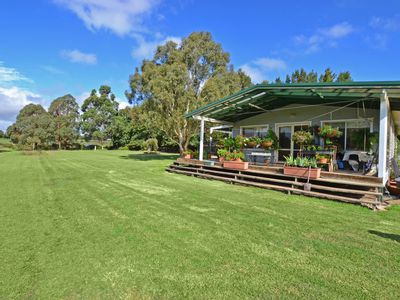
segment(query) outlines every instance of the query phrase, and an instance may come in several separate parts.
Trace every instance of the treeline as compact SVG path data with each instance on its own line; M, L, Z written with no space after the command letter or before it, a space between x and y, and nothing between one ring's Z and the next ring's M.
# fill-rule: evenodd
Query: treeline
M143 149L146 140L154 138L164 147L169 147L173 145L164 139L160 131L155 128L148 127L142 120L139 107L118 109L118 104L109 86L101 86L98 91L93 90L89 96L80 107L73 96L69 94L55 99L50 105L47 112L40 104L29 104L22 108L17 117L16 122L9 127L5 135L20 149L36 150L41 149L76 149L105 147L114 149L124 147L134 150Z
M119 110L115 97L109 86L101 86L98 91L93 90L80 109L72 95L66 95L54 100L47 111L40 105L29 104L21 110L15 123L7 129L7 134L15 144L32 149L77 149L89 144L96 147L140 149L146 140L152 139L151 145L156 140L163 150L171 150L178 149L182 153L190 147L195 148L198 143L199 124L197 120L183 118L186 113L215 100L229 95L252 85L251 78L240 69L236 71L230 61L230 54L225 52L220 44L214 41L209 32L195 32L184 38L180 44L170 41L158 47L152 59L144 60L140 68L136 68L129 80L130 89L124 92L132 107ZM320 76L315 71L307 72L302 68L286 76L286 83L349 81L353 80L349 72L342 72L337 75L329 68ZM282 83L281 78L276 78L275 83Z

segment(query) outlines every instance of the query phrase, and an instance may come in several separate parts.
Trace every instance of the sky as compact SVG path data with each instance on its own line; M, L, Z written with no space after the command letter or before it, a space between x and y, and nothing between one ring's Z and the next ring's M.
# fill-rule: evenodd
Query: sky
M257 83L265 79L271 81L300 67L321 72L329 66L336 72L349 70L355 81L400 80L400 0L329 0L280 1L176 0L9 0L0 2L0 129L4 130L11 124L22 107L30 103L38 103L47 108L54 98L70 93L81 103L89 94L91 90L103 84L110 85L122 108L128 104L123 92L129 88L128 79L136 67L140 67L142 59L151 58L157 45L170 40L177 42L195 31L209 31L224 50L230 53L231 61L236 69L241 68Z

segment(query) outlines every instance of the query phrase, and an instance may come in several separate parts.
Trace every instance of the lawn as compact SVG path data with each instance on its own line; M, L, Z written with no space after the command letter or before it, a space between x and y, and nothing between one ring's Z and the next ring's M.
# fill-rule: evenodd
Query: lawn
M177 299L188 298L280 298L347 299L400 298L400 206L394 207L384 212L377 212L358 206L298 196L289 196L279 192L239 186L168 173L163 170L175 156L167 155L150 157L127 151L57 151L34 154L13 151L0 153L0 299L21 298L51 299L102 298L146 299L155 298Z

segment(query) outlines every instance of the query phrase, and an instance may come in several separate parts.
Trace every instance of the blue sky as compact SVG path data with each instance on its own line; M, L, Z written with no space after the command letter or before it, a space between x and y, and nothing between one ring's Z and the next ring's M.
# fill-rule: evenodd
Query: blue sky
M169 39L179 40L194 31L210 31L215 39L231 54L231 60L236 68L242 67L256 83L263 79L272 80L300 67L320 72L328 66L337 71L350 70L355 80L400 80L400 0L364 1L355 0L307 1L278 1L136 0L14 0L1 2L0 35L0 129L4 129L13 122L20 108L31 102L40 103L47 107L52 99L70 92L81 102L93 88L97 88L102 84L110 84L122 107L127 105L124 92L128 87L128 77L144 58L151 57L155 47Z

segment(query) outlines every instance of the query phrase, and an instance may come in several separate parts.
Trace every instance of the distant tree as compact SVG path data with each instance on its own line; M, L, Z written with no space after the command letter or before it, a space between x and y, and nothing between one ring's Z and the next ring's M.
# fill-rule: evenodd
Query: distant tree
M133 136L134 130L130 113L128 108L119 110L117 115L113 117L113 118L108 130L111 136L112 144L114 148L118 148L129 144Z
M0 130L0 138L4 138L5 136L5 134L3 130Z
M349 71L342 72L337 75L329 68L325 69L324 73L318 77L318 73L313 70L306 72L303 67L299 69L297 69L289 75L287 74L285 79L285 83L303 83L326 82L332 82L336 81L337 82L352 81L351 75Z
M275 79L275 83L279 83L278 84L282 83L282 81L280 77L278 77Z
M147 117L153 124L164 132L166 137L178 145L181 152L186 151L191 138L197 134L199 130L198 122L184 118L184 114L209 102L238 91L251 84L249 77L242 71L235 72L232 67L228 67L229 59L229 54L223 50L220 44L216 43L209 32L196 32L183 39L180 45L170 41L158 48L152 60L144 60L140 70L136 69L134 74L130 78L130 91L125 93L130 103L142 104Z
M335 81L340 82L349 82L353 81L351 75L349 71L344 71L346 72L340 72L338 76L337 75L337 80Z
M55 141L59 149L66 148L71 145L78 140L79 136L79 106L73 96L68 94L54 100L51 104L48 111L53 118L54 133Z
M334 82L337 76L330 68L327 68L324 72L324 73L320 75L319 80L319 82Z
M112 137L109 128L113 119L118 113L118 102L115 101L115 95L111 93L111 87L104 85L99 88L99 95L95 89L93 89L89 97L84 102L82 106L82 131L87 139L92 139L97 141L101 146L103 150L104 147L104 142Z
M21 145L28 146L33 150L35 150L41 147L50 145L54 138L52 130L52 119L49 113L48 114L41 105L29 104L22 108L18 115L15 123L9 127L8 132L10 133L10 137L12 141Z

